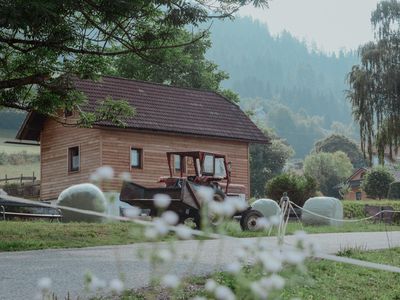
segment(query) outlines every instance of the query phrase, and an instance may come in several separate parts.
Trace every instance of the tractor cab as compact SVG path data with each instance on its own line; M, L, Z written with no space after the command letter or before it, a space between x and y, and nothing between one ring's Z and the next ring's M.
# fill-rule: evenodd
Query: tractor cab
M225 155L200 151L191 151L189 152L167 152L167 158L169 169L170 177L161 177L159 181L165 183L167 187L179 186L184 179L200 185L218 185L218 182L227 180L224 185L227 189L230 182L230 173L231 163L226 161Z

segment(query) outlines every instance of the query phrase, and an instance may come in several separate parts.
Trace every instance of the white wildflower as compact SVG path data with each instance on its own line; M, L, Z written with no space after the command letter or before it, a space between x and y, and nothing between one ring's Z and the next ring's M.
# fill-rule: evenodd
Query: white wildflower
M220 216L224 215L224 207L223 209L222 203L214 201L210 201L208 204L208 209L210 214L212 214L216 216Z
M226 267L226 272L233 274L237 274L241 271L242 267L242 265L238 262L233 262L229 264Z
M147 227L145 230L144 234L147 239L150 240L154 240L158 238L158 234L157 230L153 227Z
M106 285L106 281L102 280L95 276L92 276L89 285L89 289L92 291L94 291L105 288L107 284Z
M233 201L233 204L236 210L238 211L242 211L248 208L249 205L248 204L244 199L240 198L234 198L230 201Z
M235 214L236 210L235 205L234 203L228 200L226 200L221 203L222 213L222 215L226 217L230 217Z
M213 200L214 194L215 193L213 189L209 187L203 186L201 186L197 191L197 192L199 196L203 201L208 202Z
M170 250L166 249L161 249L161 250L156 253L158 254L156 254L158 258L162 260L164 262L170 261L172 258L172 254Z
M281 221L281 217L277 215L273 215L275 216L271 216L269 219L270 224L275 226L279 225Z
M270 223L267 218L263 217L262 218L258 218L256 222L256 225L257 229L268 229L270 227Z
M182 224L178 224L180 225L176 226L176 234L178 238L183 240L190 239L192 236L192 231L189 227Z
M303 231L295 231L293 235L297 242L298 241L306 241L308 239L307 234Z
M110 287L111 291L112 291L116 293L121 293L124 289L124 285L122 281L118 279L112 279L110 282Z
M179 286L180 282L180 280L176 275L170 274L166 274L168 275L163 276L161 280L161 285L167 288L175 289Z
M213 279L208 279L205 284L205 290L209 292L214 292L215 288L216 289L218 285Z
M168 224L162 219L155 219L153 222L153 226L154 228L157 232L159 236L165 236L169 231Z
M279 290L283 288L285 284L285 279L282 277L276 274L272 274L269 279L270 281L270 286L275 289Z
M261 285L259 281L251 283L250 288L253 293L256 297L261 299L263 300L268 298L268 293L267 289L262 286Z
M43 277L38 280L38 288L42 291L48 291L50 290L52 285L52 281L51 279L47 277Z
M178 215L175 212L171 211L165 211L161 216L161 217L167 224L172 225L176 225L178 223L179 219Z
M170 205L171 201L171 197L165 194L156 194L154 197L154 203L156 207L161 208L166 208Z
M290 264L297 265L302 264L305 258L305 256L302 252L298 251L286 251L285 253L284 260Z
M128 172L122 172L121 174L120 172L119 179L125 182L131 182L132 180L131 174Z
M108 166L104 166L97 168L95 172L91 174L90 179L91 181L95 181L110 180L114 178L114 171L112 167Z
M131 207L123 209L123 212L126 217L131 218L135 218L139 216L141 212L141 209L137 207Z
M220 285L216 287L214 294L216 299L221 300L234 300L235 298L235 296L231 289L225 286L221 285Z
M282 262L277 258L267 253L261 253L259 256L259 258L264 268L267 272L271 272L274 273L280 271L282 268Z

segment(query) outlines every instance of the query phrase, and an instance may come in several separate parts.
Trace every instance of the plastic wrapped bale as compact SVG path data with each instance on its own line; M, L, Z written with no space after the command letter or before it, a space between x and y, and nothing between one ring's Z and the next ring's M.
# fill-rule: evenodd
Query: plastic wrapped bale
M315 197L307 200L303 206L304 210L302 212L302 223L310 225L325 225L338 226L342 225L343 221L343 206L340 200L330 197ZM321 217L316 215L320 215L326 217L326 218ZM337 220L331 220L335 218Z
M92 184L87 183L85 184L74 185L64 190L59 196L57 202L58 205L103 213L106 211L107 204L106 199L104 195L100 189L96 186ZM63 209L62 211L63 215L62 222L102 222L106 221L106 218L84 214Z
M269 218L273 216L278 216L281 214L281 210L277 202L271 199L259 199L254 202L251 204L252 209L259 211L265 218Z

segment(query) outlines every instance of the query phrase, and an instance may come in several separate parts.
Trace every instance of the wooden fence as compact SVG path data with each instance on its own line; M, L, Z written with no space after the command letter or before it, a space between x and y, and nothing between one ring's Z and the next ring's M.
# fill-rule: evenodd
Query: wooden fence
M10 195L15 196L27 198L35 199L39 198L40 194L40 180L37 179L34 172L33 172L32 176L25 176L22 174L17 177L8 177L6 174L4 178L0 178L0 188L1 188Z

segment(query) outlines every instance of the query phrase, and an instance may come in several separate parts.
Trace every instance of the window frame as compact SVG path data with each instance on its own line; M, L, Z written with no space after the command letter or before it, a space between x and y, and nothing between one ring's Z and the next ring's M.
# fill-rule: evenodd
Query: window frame
M68 159L68 173L76 173L80 172L81 168L81 150L79 145L75 145L77 146L72 146L68 147L67 153ZM72 151L73 149L77 149L78 151L78 153L79 161L77 169L73 168L73 158Z
M143 169L143 161L144 153L143 148L140 148L135 146L131 146L130 149L129 155L130 165L130 169ZM137 166L133 166L132 161L132 151L134 150L138 151L139 159L139 165Z

